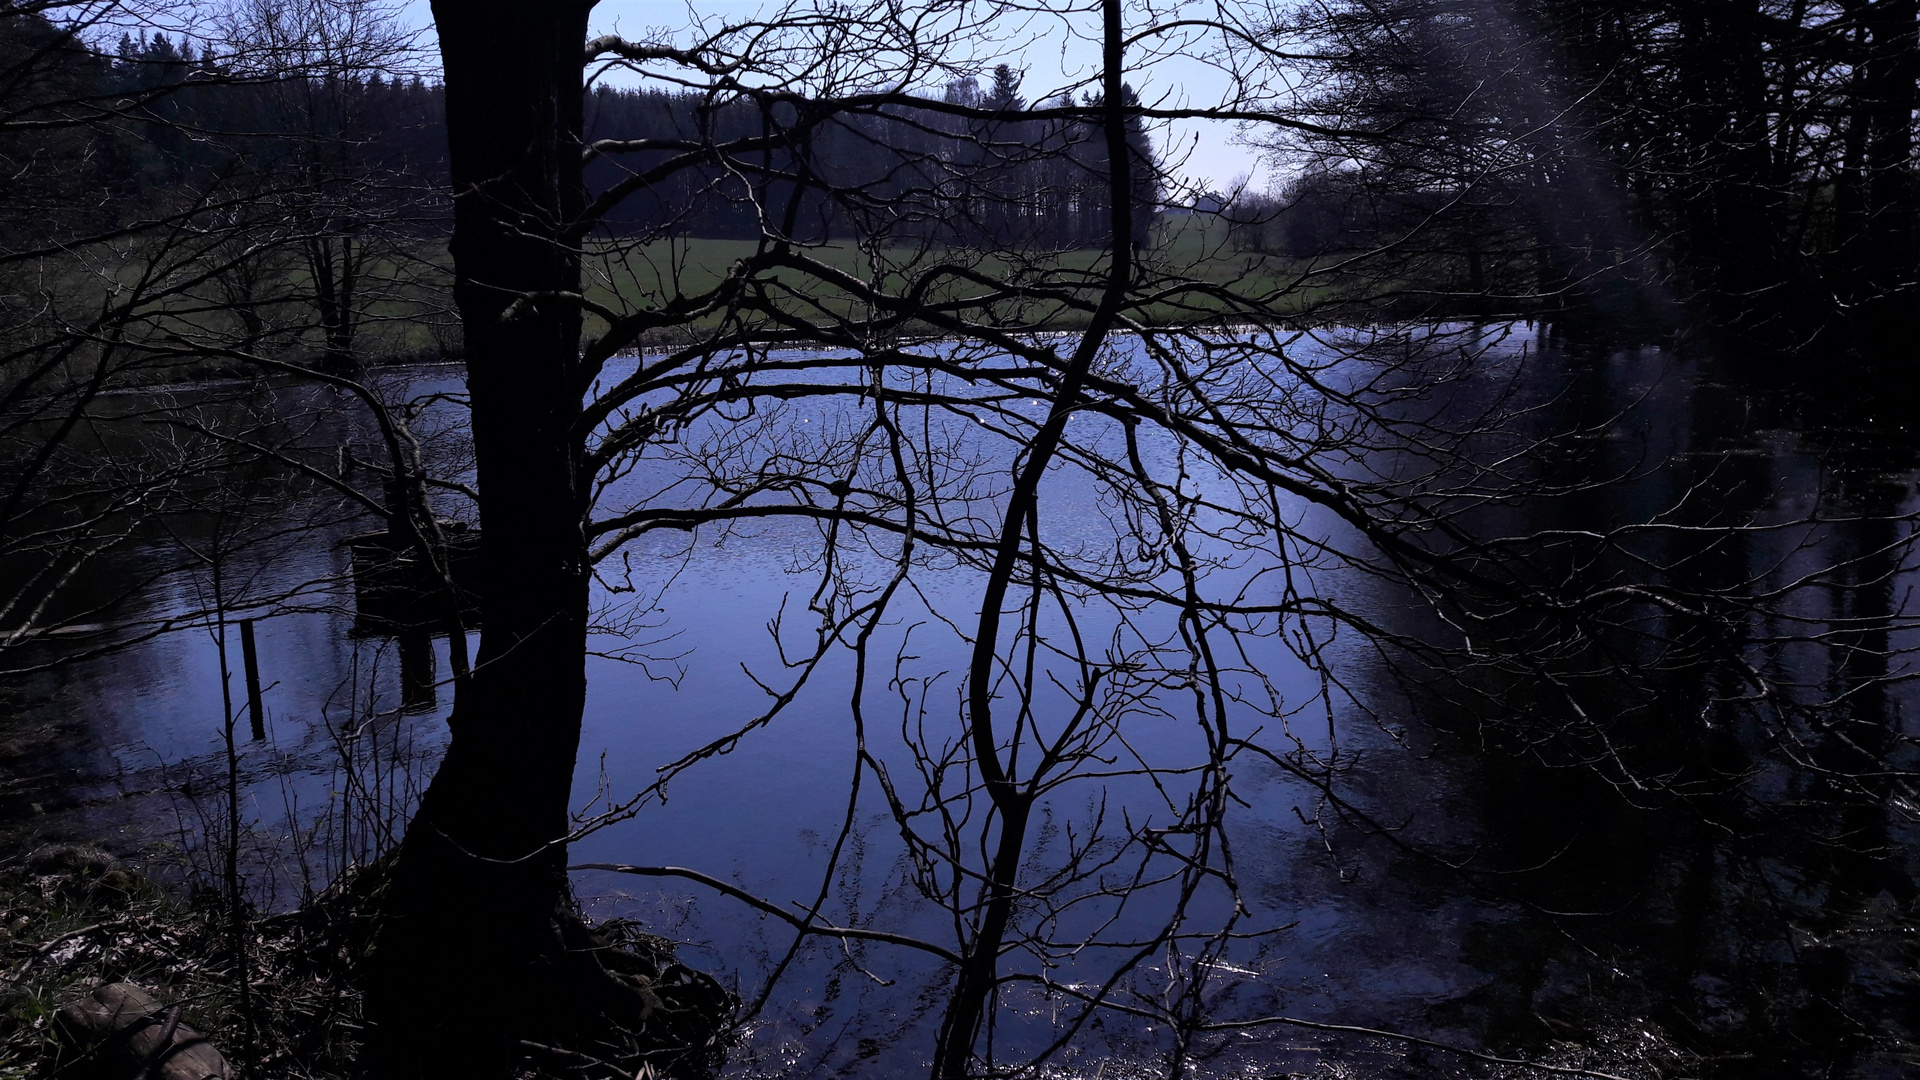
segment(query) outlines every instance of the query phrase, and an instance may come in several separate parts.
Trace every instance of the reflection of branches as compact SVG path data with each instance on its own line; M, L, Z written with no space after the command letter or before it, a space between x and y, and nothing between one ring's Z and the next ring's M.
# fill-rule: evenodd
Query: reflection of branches
M643 329L718 315L700 341L612 369L590 409L599 479L593 549L603 566L625 545L660 529L705 534L780 520L818 528L813 646L793 656L774 625L787 672L764 711L674 762L618 813L634 813L667 782L778 721L838 646L856 665L850 715L856 758L846 823L870 774L903 843L910 882L949 915L962 964L940 1052L942 1072L961 1072L996 988L1063 965L1114 952L1097 993L1059 992L1083 1007L1044 1057L1103 1008L1168 1023L1186 1040L1219 1030L1201 972L1247 939L1229 830L1236 762L1262 758L1318 789L1340 813L1452 867L1462 861L1398 833L1335 788L1351 759L1337 722L1345 712L1386 727L1397 702L1374 695L1342 661L1368 650L1408 694L1439 698L1540 758L1602 770L1630 790L1683 794L1687 785L1616 730L1617 695L1657 684L1667 661L1641 647L1671 637L1673 621L1733 625L1805 592L1763 567L1708 590L1679 572L1666 546L1708 528L1679 520L1698 489L1644 521L1536 529L1517 510L1527 498L1587 498L1648 481L1658 463L1630 462L1597 479L1553 477L1540 462L1624 423L1615 409L1564 430L1496 330L1342 336L1292 332L1262 291L1185 278L1152 250L1134 267L1122 243L1093 272L1046 266L1030 251L995 252L1013 268L998 275L881 228L854 241L877 272L864 278L795 243L763 200L766 235L716 283L613 314L588 356L609 357ZM1025 834L1029 814L1079 786L1100 793L1087 823L1038 864ZM964 724L955 732L931 674L914 663L942 633L970 649ZM900 757L876 746L864 699L875 647L892 648ZM1122 1004L1127 979L1175 941L1197 942L1153 1010ZM1140 740L1140 728L1187 712L1201 741L1186 762ZM1792 714L1761 665L1725 654L1756 694L1724 705ZM1190 312L1230 310L1237 329L1173 329L1140 313L1160 301ZM767 142L598 146L595 152L761 154ZM1158 798L1166 819L1108 814L1108 792L1136 781ZM977 607L947 614L925 586L944 573L981 585ZM1061 312L1100 316L1138 336L1115 340L1099 317L1063 350L1043 329ZM1215 932L1176 931L1210 889L1229 913ZM1785 536L1807 522L1712 525L1713 538ZM1163 936L1120 933L1152 897ZM865 99L810 97L809 107L857 115ZM687 59L654 48L625 54L634 63ZM903 341L909 326L955 335L935 341ZM822 880L831 880L849 827L844 823ZM1310 691L1283 676L1290 664L1309 673ZM1003 317L1017 301L1033 323ZM1319 712L1325 735L1301 725Z
M577 429L582 552L606 593L658 598L704 543L764 527L802 534L789 569L811 576L771 617L772 669L741 666L765 700L664 765L636 791L605 792L555 845L636 817L794 713L847 663L848 790L817 890L791 906L693 869L594 863L577 868L694 880L797 931L756 996L761 1008L813 937L898 945L954 965L935 1069L953 1078L1007 1055L999 996L1035 987L1066 1011L1058 1032L1018 1051L1034 1062L1061 1051L1105 1013L1167 1025L1180 1063L1210 1034L1291 1020L1241 1018L1208 981L1280 921L1244 892L1244 831L1267 825L1259 777L1273 771L1303 785L1339 818L1447 870L1493 875L1351 790L1373 727L1401 746L1410 716L1489 748L1602 777L1634 802L1705 806L1777 762L1901 815L1912 797L1904 734L1881 725L1908 621L1890 591L1910 562L1910 523L1882 506L1843 519L1710 510L1712 475L1667 486L1670 456L1624 440L1644 403L1558 387L1515 327L1413 327L1362 332L1306 331L1352 297L1318 300L1306 288L1356 260L1297 264L1260 252L1235 262L1137 238L1169 181L1136 151L1147 123L1195 116L1414 152L1403 133L1305 123L1273 100L1291 62L1247 11L1159 22L1105 0L1063 13L1072 33L1097 12L1103 53L1096 81L1069 78L1031 109L925 93L973 66L950 45L1044 13L988 4L806 6L645 42L595 39L585 55L691 92L689 130L567 148L623 171L554 241L583 247L594 287L523 293L501 301L503 323L562 308L588 315L591 328L562 396L587 400ZM295 433L168 410L140 422L172 432L199 462L122 485L125 501L69 530L76 559L119 536L102 526L167 485L246 461L380 515L453 588L432 496L475 497L461 462L437 475L411 425L419 412L464 401L399 402L371 381L280 354L297 331L267 319L237 285L263 255L212 192L197 209L154 218L169 235L109 314L35 363L86 351L102 365L43 418L65 437L92 416L109 357L217 359L350 399L383 451L367 489ZM940 938L836 923L828 900L877 802L901 849L900 882L939 914ZM1192 107L1131 97L1154 64L1201 42L1233 86L1216 104ZM707 211L752 224L725 266L699 267L677 234ZM669 189L690 198L624 233L611 217L624 197ZM1724 766L1684 743L1731 724L1760 751ZM1860 525L1893 527L1842 558L1825 554L1827 533ZM331 236L318 225L269 236L292 259ZM610 634L653 633L639 599ZM48 595L74 570L54 560L30 584ZM1367 258L1405 254L1431 213ZM665 559L636 553L667 533L686 540ZM1828 592L1869 603L1842 611L1807 600ZM1298 1021L1317 1030L1385 1036L1372 1029Z
M811 640L794 648L795 604L770 625L783 673L748 673L770 702L674 761L626 801L577 825L576 836L639 813L675 781L780 722L842 649L854 664L847 720L855 763L839 834L804 919L818 920L862 798L879 799L902 847L903 878L949 922L958 965L935 1067L957 1077L993 1048L994 995L1012 984L1036 985L1076 1010L1037 1056L1057 1052L1103 1009L1168 1024L1182 1056L1224 1025L1206 973L1272 929L1241 895L1232 821L1250 813L1249 766L1297 778L1339 817L1437 866L1505 879L1346 790L1368 724L1404 746L1406 716L1423 715L1545 764L1596 772L1639 802L1730 792L1760 764L1704 771L1640 728L1676 679L1704 680L1700 716L1740 714L1778 760L1864 781L1858 762L1882 752L1815 719L1863 695L1852 685L1817 700L1786 679L1778 657L1796 647L1887 653L1857 625L1801 606L1841 565L1802 566L1827 521L1705 511L1711 478L1668 489L1664 452L1620 442L1647 406L1557 386L1514 327L1428 327L1340 333L1300 329L1317 309L1301 290L1329 269L1254 255L1231 277L1174 248L1130 245L1127 124L1191 114L1392 147L1396 131L1308 131L1274 99L1283 52L1233 19L1130 27L1105 3L1100 98L1056 97L1017 116L906 89L957 62L913 29L876 46L895 9L837 11L832 29L798 11L646 42L594 41L592 55L703 94L699 127L665 137L602 140L588 154L633 164L585 215L598 221L628 194L683 182L713 205L731 199L758 224L737 259L700 276L672 237L684 217L607 239L590 260L607 288L581 306L601 322L585 349L595 488L590 550L605 576L641 538L669 531L709 538L756 526L805 531ZM981 229L1078 187L1047 179L1011 195L1004 175L952 165L969 154L1043 175L1054 165L1106 183L1100 244L1090 256ZM1129 103L1121 78L1210 33L1216 61L1243 78L1215 108ZM1867 582L1903 572L1905 531L1862 556ZM881 160L864 174L817 148L836 138ZM1717 578L1698 573L1723 550L1770 551ZM625 364L620 352L667 327L686 337ZM1162 955L1165 981L1146 1007L1127 1000ZM1617 506L1644 497L1631 511L1545 514L1541 505ZM831 220L838 248L798 226L816 212ZM877 700L899 710L889 732L871 722ZM758 997L765 1002L794 957L789 949ZM928 25L968 13L934 4ZM1084 818L1062 809L1084 793Z

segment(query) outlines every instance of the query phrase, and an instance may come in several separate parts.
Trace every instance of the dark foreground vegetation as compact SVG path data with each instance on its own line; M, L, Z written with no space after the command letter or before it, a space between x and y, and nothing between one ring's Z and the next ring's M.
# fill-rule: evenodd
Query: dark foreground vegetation
M236 925L217 891L175 895L95 847L44 844L10 860L0 875L0 901L6 916L4 1010L0 1015L0 1076L154 1077L160 1080L197 1080L243 1074L324 1078L357 1076L364 1029L358 973L377 909L382 870L378 866L347 873L292 912L252 912ZM659 1012L656 1022L621 1039L588 1040L568 1049L529 1043L521 1048L533 1071L560 1075L646 1067L668 1075L707 1075L725 1055L718 1035L731 1002L710 979L676 962L672 944L622 922L595 927L589 938L626 980L646 990ZM98 1001L127 1014L102 1024L74 1005Z
M0 5L0 656L14 699L65 703L60 673L189 631L211 645L220 742L205 772L157 784L200 822L179 832L197 890L166 890L93 850L21 841L6 868L8 1067L83 1071L129 1055L54 1019L155 992L139 1029L197 1027L245 1074L697 1076L716 1070L823 952L887 999L884 1025L840 1062L853 1071L893 1046L937 1080L1122 1061L1175 1076L1317 1058L1325 1075L1881 1076L1914 1066L1915 748L1909 715L1912 451L1880 390L1914 355L1916 4L1252 4L1181 19L1113 0L1048 13L957 0L788 7L633 37L588 35L589 4L436 3L437 60L366 0L250 0L219 11L160 12L105 0ZM1295 1016L1258 979L1290 949L1299 906L1263 885L1281 838L1325 852L1324 889L1449 883L1537 922L1481 943L1490 987L1378 1025ZM744 673L763 694L635 776L577 786L591 660L672 673L658 606L684 571L754 529L778 529L797 588L766 618L777 661ZM317 726L336 761L322 821L287 814L304 888L276 906L242 806L265 736L256 624L318 612L350 613L349 637L391 639L408 673L397 710L354 698ZM655 862L649 824L734 752L791 720L826 692L849 780L805 881L762 896L726 869ZM766 920L763 982L725 987L632 923L588 920L579 882L669 883ZM1186 183L1166 124L1240 124L1289 177L1269 195ZM396 778L401 724L453 701L423 787ZM1085 43L1084 74L1033 88L1017 52L1059 47L1050 33ZM1475 776L1476 828L1446 828L1434 775ZM1716 352L1711 364L1626 377L1652 343ZM1629 963L1621 912L1641 913L1676 960ZM626 826L633 857L576 864L569 849ZM1218 87L1156 97L1173 63L1222 72ZM0 790L15 806L49 790L40 763ZM637 715L634 742L666 745L671 716ZM445 376L381 369L394 357L458 362ZM53 736L16 743L17 762L60 754ZM888 905L860 904L860 875L885 877Z

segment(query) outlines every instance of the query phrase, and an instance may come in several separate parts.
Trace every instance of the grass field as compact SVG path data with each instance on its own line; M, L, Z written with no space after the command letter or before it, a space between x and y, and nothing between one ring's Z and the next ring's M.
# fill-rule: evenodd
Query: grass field
M39 267L38 284L59 296L61 308L81 314L138 288L154 288L153 298L120 331L128 343L179 352L199 342L210 356L223 347L302 360L315 359L324 347L305 262L296 250L282 250L241 283L231 273L200 277L192 288L170 292L138 257L110 265L78 256ZM1086 324L1087 311L1057 299L1063 292L1090 304L1107 261L1104 250L1011 253L927 244L866 249L846 241L800 247L800 254L854 280L897 293L938 266L960 271L938 274L925 299L958 302L988 290L986 282L1015 284L1035 291L967 310L967 319L1026 329L1069 330ZM1247 308L1206 294L1210 287L1229 288L1276 316L1295 317L1311 312L1334 294L1327 285L1301 286L1299 265L1234 250L1218 221L1175 216L1164 221L1155 244L1141 254L1151 301L1126 312L1131 319L1162 325L1246 316ZM451 302L451 263L444 240L393 242L366 267L357 284L360 316L354 352L374 362L452 355L459 350L459 323ZM593 308L619 315L662 308L676 299L707 295L759 247L752 240L678 238L646 244L599 241L588 250L586 295ZM802 318L859 318L869 314L857 298L833 282L799 269L784 268L755 278L767 302ZM204 374L230 374L245 361L176 357L129 365L125 381L163 381ZM639 346L669 345L718 326L723 315L710 311L640 337ZM192 278L193 261L176 251L151 256L175 262L170 274ZM608 327L604 317L589 315L588 333L597 337ZM924 324L901 327L908 333L939 331Z
M1254 257L1230 248L1218 223L1175 217L1162 228L1158 242L1141 256L1156 301L1129 312L1132 317L1155 324L1202 321L1226 311L1230 306L1203 287L1230 288L1239 297L1261 298L1264 309L1281 316L1297 315L1325 302L1332 291L1326 285L1300 285L1301 266L1271 257ZM896 293L937 265L957 266L989 281L1060 287L1072 283L1090 303L1107 253L1088 249L1027 254L996 253L931 245L866 250L851 243L827 243L800 248L802 255L847 276ZM756 253L754 241L684 237L642 245L606 243L593 252L588 264L588 299L597 307L621 313L657 307L677 296L703 296L723 281L732 265ZM863 305L845 290L801 270L783 269L763 276L769 297L789 312L859 317ZM1040 299L1003 301L992 308L992 318L1004 325L1069 330L1085 323L1086 312ZM956 301L984 290L979 280L944 274L926 296L931 300ZM696 320L688 329L711 329L719 315ZM606 323L590 319L590 332L599 332ZM1165 287L1184 281L1202 288Z

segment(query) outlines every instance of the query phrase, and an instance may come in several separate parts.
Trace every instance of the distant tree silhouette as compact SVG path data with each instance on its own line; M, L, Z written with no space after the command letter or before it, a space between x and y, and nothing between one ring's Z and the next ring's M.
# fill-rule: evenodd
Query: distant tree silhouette
M1774 350L1849 342L1862 354L1902 350L1914 331L1916 173L1911 154L1920 54L1913 3L1730 6L1675 0L1619 5L1573 0L1531 0L1493 5L1471 20L1432 0L1306 8L1276 22L1274 31L1303 46L1315 91L1293 114L1346 134L1292 139L1301 160L1323 162L1322 171L1364 163L1353 175L1377 201L1429 192L1433 246L1528 274L1552 317L1591 325L1682 322ZM1485 251L1468 249L1470 237L1499 239Z

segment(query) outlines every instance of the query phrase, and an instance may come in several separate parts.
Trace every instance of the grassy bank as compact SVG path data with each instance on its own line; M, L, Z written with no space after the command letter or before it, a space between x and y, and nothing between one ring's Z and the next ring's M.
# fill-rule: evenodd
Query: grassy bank
M956 303L986 291L977 279L1037 288L1034 296L997 302L990 314L976 309L970 317L991 317L1009 326L1058 331L1085 327L1091 312L1058 306L1037 293L1072 283L1090 303L1107 260L1104 249L1014 253L925 245L866 249L846 242L801 246L799 254L834 271L896 293L933 267L952 268L921 296L929 304ZM1236 315L1212 292L1229 287L1240 296L1267 299L1266 309L1281 318L1303 317L1327 307L1336 297L1334 287L1305 278L1306 264L1269 256L1253 257L1230 246L1219 224L1179 218L1162 229L1157 243L1141 255L1152 300L1129 311L1127 316L1152 325L1187 324ZM605 243L591 250L587 265L587 299L593 306L617 313L658 307L678 296L701 296L722 283L733 264L756 253L755 241L682 237L641 245ZM859 318L867 313L864 303L843 289L799 270L783 269L764 276L767 301L797 316ZM719 326L722 316L709 313L670 333L658 333L643 339L642 346L665 346ZM604 319L589 318L590 333L605 329Z
M15 350L35 332L44 338L39 351L51 355L72 337L78 315L138 296L138 314L107 333L91 331L47 385L83 385L107 356L112 386L147 386L258 374L248 354L322 365L328 360L314 282L302 261L285 253L242 282L231 272L196 277L197 262L162 250L131 258L110 270L76 257L39 266L34 275L64 315L0 333ZM1251 303L1271 317L1302 326L1387 317L1423 320L1461 314L1440 295L1354 273L1330 274L1310 262L1241 251L1230 242L1220 221L1181 215L1164 221L1154 244L1142 253L1142 299L1124 315L1146 325L1172 326L1246 321ZM1074 331L1087 325L1091 312L1058 302L1062 291L1090 303L1107 260L1105 250L998 252L929 244L866 249L848 241L799 246L798 254L846 277L898 292L939 266L920 299L967 308L967 317L1030 330ZM358 318L351 352L368 366L458 359L462 351L461 329L451 301L451 261L445 240L386 241L385 250L369 255L354 285ZM642 244L603 239L589 244L585 264L588 335L607 330L607 316L661 309L711 291L759 247L752 240L682 237ZM759 276L759 302L803 320L859 319L871 314L855 295L822 277L788 267ZM726 314L707 311L642 333L634 344L650 351L690 344L720 329ZM988 291L981 281L1005 283L1009 295L989 307L965 302ZM938 326L900 326L903 336L939 335ZM182 291L170 291L165 282L182 275L198 283ZM177 263L167 275L152 272L171 258ZM770 334L782 328L763 314Z

